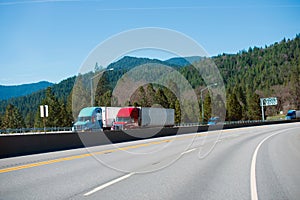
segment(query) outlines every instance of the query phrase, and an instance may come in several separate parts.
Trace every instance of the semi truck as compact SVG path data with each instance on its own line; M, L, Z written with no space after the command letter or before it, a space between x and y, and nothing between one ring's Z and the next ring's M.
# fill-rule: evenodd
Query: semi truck
M111 129L118 113L121 108L122 107L84 107L80 112L78 116L77 122L74 124L73 129L75 131L83 131L94 130L98 130L101 128L98 121L97 120L96 116L98 112L101 114L102 118L103 129Z
M286 120L300 119L300 110L289 110L286 115Z
M170 127L174 126L174 109L157 108L143 107L125 107L120 109L117 115L116 120L113 125L112 130L123 130L139 128L148 127Z

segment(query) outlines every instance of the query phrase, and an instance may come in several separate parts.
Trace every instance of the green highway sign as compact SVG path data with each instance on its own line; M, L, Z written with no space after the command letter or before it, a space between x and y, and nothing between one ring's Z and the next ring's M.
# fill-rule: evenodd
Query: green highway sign
M278 104L277 97L272 97L268 98L261 98L260 100L260 104L262 111L262 118L263 122L265 120L264 113L264 108L262 107L267 106L271 106L276 105Z
M268 106L277 105L278 103L277 98L275 97L271 97L269 98L261 98L261 99L260 103L261 101L261 106Z

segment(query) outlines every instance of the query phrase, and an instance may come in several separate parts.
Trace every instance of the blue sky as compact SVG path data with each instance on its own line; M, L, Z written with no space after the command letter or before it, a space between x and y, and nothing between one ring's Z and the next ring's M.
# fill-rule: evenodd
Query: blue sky
M0 66L1 70L0 85L7 85L22 84L44 80L57 83L66 78L77 74L81 65L91 51L100 43L111 36L130 29L146 27L158 27L172 29L183 33L197 41L211 56L223 53L235 53L248 47L269 45L284 38L294 38L296 34L300 33L300 2L291 0L281 1L277 0L245 1L219 1L215 0L195 1L157 1L135 0L131 1L99 0L74 1L70 0L0 0ZM167 59L167 55L148 55L162 59Z

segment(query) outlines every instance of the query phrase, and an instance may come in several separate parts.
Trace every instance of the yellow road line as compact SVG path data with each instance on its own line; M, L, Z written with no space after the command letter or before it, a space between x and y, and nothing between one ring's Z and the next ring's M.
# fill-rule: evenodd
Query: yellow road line
M49 164L56 163L64 161L72 160L87 157L93 155L91 154L81 154L83 155L79 155L67 157L56 159L51 160L47 161L43 161L29 164L13 167L6 168L2 169L0 169L0 173L2 173L14 171L23 169L30 168L38 166L46 165Z
M66 161L78 159L88 157L95 155L105 154L106 153L110 153L123 150L132 149L148 146L152 145L159 144L171 141L172 140L161 140L163 141L152 142L141 144L124 147L123 147L116 149L112 149L96 152L86 154L82 154L73 156L65 157L51 160L38 162L34 163L28 164L12 167L1 169L0 170L0 174L3 173L25 169L40 166Z
M193 135L183 136L179 138L167 139L159 141L155 141L147 143L139 144L125 147L121 147L116 149L112 149L96 152L84 154L80 154L78 155L60 158L51 160L38 162L34 163L28 164L12 167L0 169L0 174L3 173L15 171L23 169L25 169L40 166L56 163L60 162L73 160L82 158L89 157L95 155L99 155L103 154L110 153L123 150L134 149L147 146L155 145L159 144L166 143L176 140L182 140L193 137L197 137L202 136L203 133L199 134L198 132L196 135Z

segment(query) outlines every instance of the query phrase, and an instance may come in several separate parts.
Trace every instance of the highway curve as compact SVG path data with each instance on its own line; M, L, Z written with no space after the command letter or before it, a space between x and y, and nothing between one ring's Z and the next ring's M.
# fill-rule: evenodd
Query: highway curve
M0 160L0 199L119 199L179 199L239 199L299 199L300 195L300 123L285 124L242 128L204 133L193 133L184 135L143 140L118 144L113 144L94 147L9 158Z

